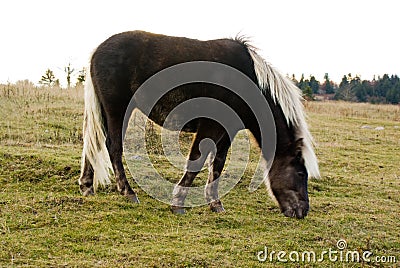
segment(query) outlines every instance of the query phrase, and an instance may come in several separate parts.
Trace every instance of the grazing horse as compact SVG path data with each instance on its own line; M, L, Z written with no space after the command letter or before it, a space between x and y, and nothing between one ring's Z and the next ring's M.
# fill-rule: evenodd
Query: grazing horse
M110 177L114 174L118 192L134 202L139 202L127 179L122 162L124 130L124 117L131 100L138 88L152 76L169 67L184 63L198 61L220 63L234 68L247 76L261 93L272 113L276 129L276 151L270 168L266 174L264 181L277 201L283 214L288 217L305 218L309 209L309 203L307 187L308 177L319 177L318 163L313 148L313 142L305 118L301 92L292 82L269 65L244 38L210 40L203 41L181 37L174 37L139 31L131 31L114 35L99 45L92 55L85 87L85 109L84 113L82 167L79 182L81 192L84 196L94 194L99 184L104 185L112 183ZM235 111L244 123L243 128L250 130L261 148L263 155L269 154L261 145L269 137L262 137L262 132L252 111L241 98L222 86L204 83L193 83L179 86L172 90L156 103L149 115L151 120L162 126L167 115L178 105L192 98L203 97L212 98L225 103ZM200 144L203 139L211 139L216 147L207 184L217 181L223 169L232 138L224 127L216 121L205 118L199 118L186 124L181 131L196 132L188 158L188 163L195 160L203 166L207 155L200 152ZM173 193L172 211L179 214L184 212L184 201L188 191L180 190L190 186L199 171L187 168ZM219 212L225 211L216 192L206 194L206 199L212 211Z

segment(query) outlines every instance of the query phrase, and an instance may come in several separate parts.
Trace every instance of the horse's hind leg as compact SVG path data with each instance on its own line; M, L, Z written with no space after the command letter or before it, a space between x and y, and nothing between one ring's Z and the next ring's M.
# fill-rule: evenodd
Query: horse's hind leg
M205 196L206 200L209 204L210 208L213 212L223 212L225 211L223 207L222 203L219 198L218 192L218 188L219 178L222 172L226 159L229 148L231 144L230 137L226 132L222 137L217 144L217 151L215 155L214 160L211 164L209 168L209 176L205 190Z
M110 158L113 168L115 175L116 183L118 192L123 195L127 197L131 201L137 203L139 202L135 193L132 189L127 180L122 161L123 145L122 135L123 115L122 116L112 117L107 117L107 134L106 143Z
M85 196L94 195L93 183L93 179L94 175L93 169L89 161L85 158L85 160L83 164L83 168L82 171L81 176L79 179L79 183L80 189L83 195Z

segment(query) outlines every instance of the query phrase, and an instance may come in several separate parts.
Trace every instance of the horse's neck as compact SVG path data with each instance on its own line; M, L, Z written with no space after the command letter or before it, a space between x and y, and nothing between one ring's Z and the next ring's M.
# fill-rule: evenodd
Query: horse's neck
M275 129L276 137L276 141L275 154L279 153L280 154L285 154L287 149L289 145L293 143L295 139L295 134L293 128L289 126L280 106L276 104L271 100L267 99L272 113L274 118ZM262 137L260 127L256 119L251 125L250 130L253 134L258 144L262 147L261 149L264 156L270 155L271 146L266 144L270 142L271 138L267 137ZM263 147L263 144L268 146ZM265 141L261 139L266 139Z

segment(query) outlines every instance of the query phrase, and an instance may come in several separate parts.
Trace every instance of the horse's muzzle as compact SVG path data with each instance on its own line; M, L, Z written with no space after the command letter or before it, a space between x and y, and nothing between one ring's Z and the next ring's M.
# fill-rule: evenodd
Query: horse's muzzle
M304 201L299 201L298 203L291 205L288 207L284 209L282 209L282 212L285 216L300 219L302 219L307 216L309 210L309 206L308 202Z

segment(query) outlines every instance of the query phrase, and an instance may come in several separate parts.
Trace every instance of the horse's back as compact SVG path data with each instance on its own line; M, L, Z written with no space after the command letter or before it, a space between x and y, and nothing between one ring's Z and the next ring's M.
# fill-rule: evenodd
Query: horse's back
M100 99L104 109L117 114L124 113L131 98L137 89L151 76L164 69L180 63L199 61L208 61L222 63L237 69L255 81L253 65L245 45L240 41L232 39L221 39L204 41L182 37L175 37L150 33L141 31L132 31L118 34L111 37L102 43L93 54L91 62L91 73L96 92ZM236 102L226 89L215 85L205 84L191 84L176 88L164 96L153 109L150 118L159 124L163 123L167 115L179 104L196 97L210 97L222 100L228 99L232 102ZM228 94L232 97L227 98Z
M204 41L182 37L176 37L150 33L142 31L131 31L118 34L111 37L102 43L96 50L93 55L91 63L92 75L110 79L112 78L125 81L130 83L130 87L137 87L152 75L168 67L181 63L195 61L208 61L217 62L231 66L249 75L252 68L252 63L244 44L234 39L221 39Z

